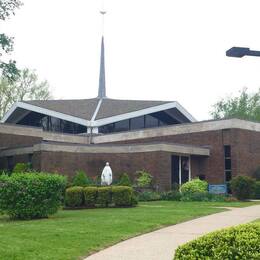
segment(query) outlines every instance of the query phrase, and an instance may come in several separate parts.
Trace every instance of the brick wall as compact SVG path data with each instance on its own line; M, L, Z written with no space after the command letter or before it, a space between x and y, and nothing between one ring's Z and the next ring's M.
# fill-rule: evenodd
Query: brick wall
M143 169L151 173L154 177L157 184L159 184L160 189L169 189L171 181L171 154L164 152L137 153L123 154L89 154L61 152L44 152L37 154L37 157L41 159L40 166L42 171L53 172L58 172L67 175L71 179L77 170L84 170L91 177L100 176L104 166L107 161L109 162L113 171L114 177L116 179L124 172L128 173L131 179L134 179L136 171L142 170ZM39 166L39 161L37 165Z

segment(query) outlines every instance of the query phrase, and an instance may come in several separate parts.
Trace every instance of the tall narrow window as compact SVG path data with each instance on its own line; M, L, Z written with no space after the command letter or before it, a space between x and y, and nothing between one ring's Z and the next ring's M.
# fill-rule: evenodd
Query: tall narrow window
M225 145L224 148L224 155L225 171L225 182L230 182L232 178L232 174L231 159L231 146L229 145Z
M12 156L7 156L7 167L9 172L12 172L14 167L14 157Z

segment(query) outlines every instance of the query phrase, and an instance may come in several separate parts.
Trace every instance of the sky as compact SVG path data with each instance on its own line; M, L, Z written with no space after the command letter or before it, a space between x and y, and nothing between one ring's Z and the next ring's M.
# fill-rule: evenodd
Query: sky
M260 86L260 57L229 58L225 56L225 51L233 46L243 46L260 51L260 36L259 32L260 18L260 0L254 0L141 0L104 0L107 13L105 19L105 52L107 97L111 98L128 99L177 101L183 106L198 120L204 120L209 119L213 104L223 97L238 94L242 88L247 87L250 92L257 91ZM0 22L0 30L15 38L14 51L10 57L16 60L19 68L27 67L36 70L40 78L48 80L54 97L58 99L73 99L92 98L97 96L98 88L100 46L102 30L102 20L99 11L102 4L100 0L23 0L24 5L6 22Z

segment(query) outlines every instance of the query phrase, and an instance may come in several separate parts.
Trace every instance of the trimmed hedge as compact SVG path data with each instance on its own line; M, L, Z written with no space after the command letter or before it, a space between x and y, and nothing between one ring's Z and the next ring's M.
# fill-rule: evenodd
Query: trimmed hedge
M116 187L112 187L112 193L113 201L115 205L116 206L121 207L128 206L132 206L132 199L134 195L133 194L133 190L131 187L121 186L114 186Z
M52 214L56 213L61 203L66 185L66 178L60 175L55 174L37 173L15 173L10 176L4 175L0 176L0 211L15 219L27 219L44 218Z
M84 201L83 187L77 186L73 186L75 187L71 187L67 189L66 188L65 198L65 202L66 206L71 207L79 207L83 205Z
M84 205L87 207L94 207L96 202L98 189L97 187L86 187L83 189L84 195Z
M65 201L65 205L70 208L83 208L83 207L87 208L96 206L107 207L110 205L118 207L125 207L134 206L138 203L136 198L134 194L133 188L125 186L117 186L95 187L81 187L71 187L66 190Z
M217 260L230 259L251 260L255 259L260 259L260 224L247 224L214 232L187 243L177 248L175 255L174 260L203 259L212 259Z
M98 192L96 204L98 204L102 206L103 207L107 207L112 201L112 190L111 186L106 186L108 187L102 187L98 188Z

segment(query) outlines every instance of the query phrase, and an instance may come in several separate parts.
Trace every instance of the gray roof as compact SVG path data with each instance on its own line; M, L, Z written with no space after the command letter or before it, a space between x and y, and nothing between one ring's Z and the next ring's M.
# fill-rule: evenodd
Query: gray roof
M96 98L91 99L71 100L44 100L26 101L22 101L25 103L57 112L58 112L90 121L97 107L98 103L100 99ZM106 99L102 99L102 102L95 119L101 119L114 116L136 111L172 102L173 101L155 101L133 100L121 100L105 98Z
M134 100L128 100L108 99L103 99L103 100L97 115L95 119L97 119L96 120L114 116L119 115L144 109L168 103L172 103L169 101L154 101Z
M22 102L26 103L39 107L47 109L65 114L83 119L87 120L91 120L92 117L97 106L99 99L95 98L91 99L71 100L42 100L28 101L24 101Z

